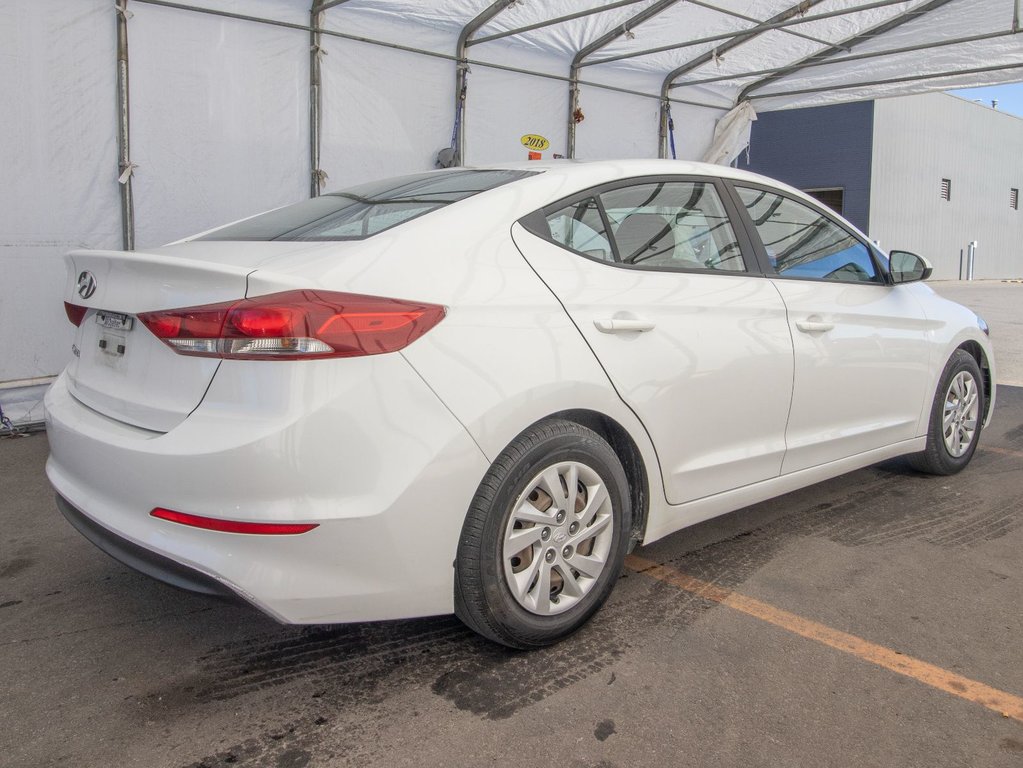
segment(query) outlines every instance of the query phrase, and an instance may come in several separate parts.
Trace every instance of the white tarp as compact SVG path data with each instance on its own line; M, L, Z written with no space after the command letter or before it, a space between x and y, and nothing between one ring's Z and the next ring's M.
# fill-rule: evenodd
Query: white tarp
M717 164L730 164L750 143L750 139L752 124L757 118L755 110L748 101L744 101L734 108L717 121L712 144L702 159L706 162Z
M132 162L137 248L149 246L307 196L311 179L309 79L310 0L177 0L184 4L292 24L295 28L128 0ZM5 278L0 298L0 404L27 403L16 416L39 417L36 401L8 395L3 383L54 375L70 355L71 332L62 310L63 253L75 247L120 248L121 234L116 135L116 13L114 0L5 0L0 6L0 253ZM454 121L455 43L464 24L490 6L492 0L348 0L322 15L325 29L426 51L415 52L324 34L321 162L329 190L382 176L432 168L437 151L449 145ZM702 56L707 60L677 81L714 80L669 90L677 157L696 160L708 152L718 120L734 107L742 90L768 73L928 4L923 0L878 5L864 0L809 0L802 18L868 4L871 8L755 35L733 48L723 39L582 67L576 155L581 158L657 156L661 88L666 74ZM793 72L754 91L749 112L1023 79L1023 35L1011 35L1015 0L951 0L814 67ZM551 141L545 159L568 150L569 65L577 51L659 2L641 0L471 47L465 120L466 162L478 164L526 159L520 136L538 133ZM794 0L708 0L701 5L678 1L592 54L587 62L746 30L791 6ZM531 0L511 4L474 34L476 39L611 4L612 0ZM855 58L866 53L991 34L1000 36L877 58ZM992 71L846 88L851 83L993 67ZM746 134L741 120L729 136L722 160L733 157Z

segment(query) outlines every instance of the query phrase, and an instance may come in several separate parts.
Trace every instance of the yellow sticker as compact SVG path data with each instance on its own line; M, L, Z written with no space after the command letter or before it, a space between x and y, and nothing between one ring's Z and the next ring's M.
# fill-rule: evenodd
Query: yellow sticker
M528 134L521 137L521 144L532 150L543 151L549 148L550 142L542 136L534 134Z

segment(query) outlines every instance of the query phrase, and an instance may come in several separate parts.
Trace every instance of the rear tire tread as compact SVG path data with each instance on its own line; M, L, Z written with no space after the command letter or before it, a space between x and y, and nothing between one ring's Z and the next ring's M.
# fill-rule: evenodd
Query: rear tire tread
M588 428L568 420L552 419L537 423L519 434L496 459L480 484L468 511L459 540L458 554L455 564L454 602L456 616L477 633L503 645L518 649L534 649L547 646L574 632L600 607L619 575L631 527L631 520L626 476L617 455L602 437ZM618 473L617 481L621 492L621 522L618 551L608 562L609 579L600 590L595 603L584 612L582 620L569 630L554 637L548 632L533 632L523 629L512 631L498 620L486 597L487 593L499 589L498 585L487 585L480 557L486 546L485 530L493 515L500 515L504 511L496 508L498 495L516 470L539 445L566 437L600 452L606 452L613 461L612 470Z

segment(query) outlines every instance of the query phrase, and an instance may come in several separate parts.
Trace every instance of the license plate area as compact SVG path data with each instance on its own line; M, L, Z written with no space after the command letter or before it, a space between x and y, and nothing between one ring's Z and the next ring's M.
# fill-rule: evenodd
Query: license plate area
M105 329L123 331L129 331L133 328L134 318L126 314L110 312L101 310L96 312L95 316L97 324Z

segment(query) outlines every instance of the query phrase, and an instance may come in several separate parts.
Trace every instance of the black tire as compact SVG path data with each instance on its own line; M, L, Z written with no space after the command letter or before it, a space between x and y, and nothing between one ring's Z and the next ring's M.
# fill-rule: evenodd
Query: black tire
M951 475L959 472L968 465L977 447L982 427L986 406L982 373L976 359L964 350L960 349L955 351L947 363L938 384L928 424L926 450L908 457L911 465L919 471L937 475ZM943 421L946 403L956 397L952 389L953 383L960 374L972 379L976 394L977 410L976 425L963 452L957 456L946 443Z
M598 434L574 422L552 419L536 424L519 435L495 461L478 488L463 525L455 567L455 614L474 631L502 645L520 649L535 649L555 643L579 629L604 603L620 575L630 538L632 514L626 474L616 453ZM578 586L585 578L588 589L580 596L569 594L567 581L563 584L564 594L558 594L556 586L544 591L540 587L542 577L538 575L530 592L541 606L544 592L548 597L547 610L561 610L552 616L528 609L513 593L506 570L518 566L523 560L514 556L505 561L504 540L506 532L520 530L519 514L512 518L518 500L530 491L530 502L542 486L535 483L544 470L566 471L577 465L580 481L576 483L579 499L564 522L526 524L529 530L547 528L547 537L530 546L538 548L528 557L539 573L544 572L543 556L556 558L546 570L551 583L561 582L563 568L567 568ZM567 552L586 557L582 550L589 545L591 555L597 552L596 545L580 541L576 552L569 545L588 530L597 530L597 516L588 525L575 515L579 504L597 506L598 495L588 498L583 476L599 477L611 506L599 501L604 531L609 525L613 530L591 535L606 555L601 573L592 578L571 569L571 556L560 557ZM552 495L549 508L539 514L559 514ZM565 476L557 474L563 489L568 487ZM574 521L576 534L566 538ZM529 579L523 572L522 585Z

